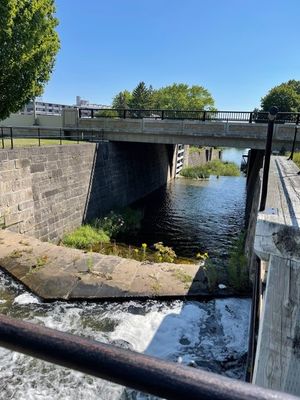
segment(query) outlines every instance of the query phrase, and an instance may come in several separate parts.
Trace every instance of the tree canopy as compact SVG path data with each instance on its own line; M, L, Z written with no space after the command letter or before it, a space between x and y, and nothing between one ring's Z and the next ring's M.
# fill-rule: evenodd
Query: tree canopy
M131 94L128 90L123 90L125 91L120 92L114 97L112 105L114 109L128 109L131 99L132 95Z
M263 111L269 111L270 107L274 106L278 107L280 112L296 112L300 111L300 81L293 80L289 80L288 82L280 84L281 85L276 86L269 91L261 100L261 106Z
M152 104L152 89L150 85L149 89L144 82L140 82L132 92L130 101L129 102L129 107L132 109L147 109L151 108Z
M18 111L29 101L35 97L42 94L44 84L49 80L54 64L56 54L59 48L59 39L55 28L58 22L54 15L55 11L54 0L6 0L0 2L0 116L0 120L8 117L10 113Z
M125 90L116 95L113 100L113 108L120 108L143 109L194 110L214 110L214 100L208 90L201 86L196 85L190 86L183 83L177 83L157 89L153 89L151 85L148 88L144 82L140 82L132 92Z
M214 100L208 90L201 86L196 85L190 86L186 84L181 83L177 84L176 83L161 88L153 92L153 102L154 108L162 109L187 110L196 110L213 109L214 105Z

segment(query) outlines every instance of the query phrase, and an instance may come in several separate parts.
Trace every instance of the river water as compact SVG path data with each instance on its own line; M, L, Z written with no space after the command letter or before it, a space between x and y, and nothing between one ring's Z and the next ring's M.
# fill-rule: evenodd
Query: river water
M119 346L199 368L203 368L232 377L243 379L244 375L247 346L250 309L250 300L233 298L212 300L208 302L186 301L179 300L166 302L153 301L130 301L123 303L71 303L57 302L48 304L42 302L0 271L0 312L11 316ZM223 265L232 239L239 233L243 223L243 215L245 196L245 179L241 177L221 178L199 183L177 180L162 191L165 200L161 206L150 200L150 210L145 206L145 224L142 228L144 240L148 243L162 241L175 247L178 253L189 256L199 250L206 251ZM149 399L149 396L76 372L59 367L0 348L0 399L41 400L83 400ZM152 211L154 215L151 234L146 228Z

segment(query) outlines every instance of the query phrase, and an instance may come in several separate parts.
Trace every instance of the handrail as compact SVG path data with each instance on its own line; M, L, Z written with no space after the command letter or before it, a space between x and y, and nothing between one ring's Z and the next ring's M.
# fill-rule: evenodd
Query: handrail
M195 400L295 400L299 398L283 393L270 390L202 370L189 367L119 348L113 345L105 344L27 322L0 315L0 345L13 351L17 351L34 357L101 378L164 398L178 400L186 399Z

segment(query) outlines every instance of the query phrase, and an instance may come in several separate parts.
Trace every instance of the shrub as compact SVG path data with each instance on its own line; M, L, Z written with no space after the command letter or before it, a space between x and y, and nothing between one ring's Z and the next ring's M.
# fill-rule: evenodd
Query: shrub
M165 246L164 246L162 242L158 242L153 245L156 251L155 253L155 257L158 262L166 262L173 263L176 257L177 257L175 252L171 247Z
M238 166L234 163L230 162L226 162L219 160L213 160L203 165L194 167L188 167L183 169L180 174L185 177L195 179L207 179L210 175L227 176L239 176L240 172Z
M187 178L194 179L207 179L209 178L209 174L206 171L204 167L205 166L198 166L196 167L188 167L181 170L180 174L183 176Z
M93 220L93 225L98 229L102 230L111 238L116 236L121 230L125 223L123 218L120 214L113 211L110 211L110 213L104 217L100 218L97 218L94 222Z
M136 232L140 227L140 223L142 219L143 215L142 211L129 208L118 211L110 211L110 213L104 217L96 219L92 224L98 229L102 229L110 238L114 238L120 233L131 232Z
M247 258L244 253L244 246L245 236L243 232L235 242L233 250L229 253L228 273L229 283L232 287L239 291L245 291L249 290L250 286L249 274L248 267Z
M293 156L293 160L296 165L300 168L300 152L295 152Z
M102 110L98 111L95 113L95 117L100 118L115 118L119 117L119 115L118 111L107 109L109 110Z
M95 245L102 242L107 244L110 240L109 237L103 230L93 227L89 225L83 225L72 232L68 234L64 235L62 242L65 246L78 248L79 249L91 249Z

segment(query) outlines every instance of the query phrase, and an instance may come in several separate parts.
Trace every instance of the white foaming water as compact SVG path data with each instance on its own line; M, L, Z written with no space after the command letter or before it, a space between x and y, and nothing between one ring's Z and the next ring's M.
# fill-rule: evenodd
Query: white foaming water
M105 342L169 360L181 362L239 378L243 377L244 363L240 362L247 350L248 325L250 308L250 299L229 299L210 301L205 303L177 301L161 303L157 301L114 303L68 303L58 302L50 304L44 304L18 286L9 286L9 282L0 275L0 291L7 288L14 293L14 299L8 307L6 303L0 306L3 313L49 327ZM0 399L41 400L87 400L148 399L152 397L134 392L117 385L0 348ZM237 365L229 368L225 367L227 360L235 360Z
M13 304L21 304L19 305L28 304L35 304L40 303L40 300L35 296L29 293L24 293L18 296L14 299Z

